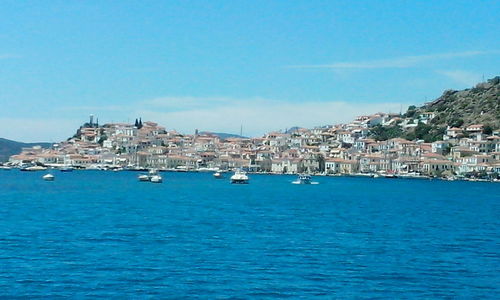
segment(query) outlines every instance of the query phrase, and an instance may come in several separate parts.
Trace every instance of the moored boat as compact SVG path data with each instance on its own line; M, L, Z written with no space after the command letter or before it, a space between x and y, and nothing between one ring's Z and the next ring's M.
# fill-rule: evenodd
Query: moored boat
M43 180L48 181L54 181L55 177L55 176L49 173L50 174L47 174L43 176L42 175Z
M59 170L62 172L71 172L75 169L74 168L70 166L67 166L63 167Z
M314 182L310 179L312 179L311 175L305 174L299 174L297 179L291 183L294 184L319 184L319 182Z
M231 176L231 183L240 184L247 184L249 180L249 178L244 171L238 169L238 170L235 171L234 175Z
M394 179L399 177L395 174L391 173L388 173L384 175L385 178Z
M155 183L161 183L162 181L162 177L159 175L154 175L150 177L150 182Z
M149 176L145 174L142 174L138 176L138 180L141 181L150 181L150 176Z
M31 166L19 169L22 171L42 171L47 170L47 168L42 166L34 165L36 166Z
M214 178L218 179L222 179L223 177L222 173L218 172L216 172L213 174Z
M311 184L311 176L306 174L299 174L297 180L296 180L291 183L296 184Z

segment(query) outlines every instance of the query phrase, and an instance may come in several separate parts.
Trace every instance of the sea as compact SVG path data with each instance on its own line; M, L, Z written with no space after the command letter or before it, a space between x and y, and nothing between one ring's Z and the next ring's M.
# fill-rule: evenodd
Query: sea
M0 298L38 298L51 299L68 298L145 299L152 298L239 299L310 298L329 299L431 299L435 298L498 299L500 292L500 183L431 180L341 177L313 177L318 185L294 185L295 176L250 174L250 183L246 185L231 185L228 177L218 180L209 173L162 173L164 183L138 182L137 172L77 171L66 173L54 171L55 182L42 181L43 172L12 171L0 171Z

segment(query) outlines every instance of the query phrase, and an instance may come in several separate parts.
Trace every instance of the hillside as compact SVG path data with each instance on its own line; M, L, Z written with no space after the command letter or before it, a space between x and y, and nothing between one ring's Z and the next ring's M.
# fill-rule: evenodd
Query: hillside
M500 75L483 83L476 85L476 87L459 91L451 90L445 91L442 96L431 102L417 109L416 114L424 112L434 112L436 115L430 124L436 125L464 126L475 124L480 124L489 125L494 128L500 128Z
M25 147L32 147L38 145L39 145L44 148L48 148L51 147L52 143L44 143L46 142L38 143L24 143L10 140L2 138L0 138L0 162L4 162L8 160L8 158L12 155L18 154L20 153L22 148Z
M447 90L437 99L420 107L410 106L407 111L402 117L411 123L420 124L416 127L403 128L400 124L389 126L377 126L371 130L371 136L378 140L385 140L390 138L399 137L405 138L409 140L422 139L429 143L441 139L443 134L448 126L455 127L464 127L473 124L483 124L489 130L500 129L500 76L491 79L486 82L480 83L473 88L459 91L453 90ZM434 113L433 118L426 124L418 122L422 121L421 116L426 113Z

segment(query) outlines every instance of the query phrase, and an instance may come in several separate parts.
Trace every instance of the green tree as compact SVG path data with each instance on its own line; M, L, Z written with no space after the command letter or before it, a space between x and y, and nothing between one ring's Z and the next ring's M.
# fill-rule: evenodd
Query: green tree
M104 141L108 139L106 135L102 135L98 141L98 144L102 146Z
M408 107L407 111L404 116L408 118L411 118L415 116L416 112L416 106L412 105Z
M401 127L402 126L397 125L387 126L381 126L380 124L375 126L370 130L370 135L375 139L378 141L384 141L393 138L400 137L403 135L403 131Z
M455 119L451 120L451 121L449 125L452 127L460 127L464 124L464 120L462 119Z
M483 133L487 135L491 135L493 131L493 127L491 125L487 124L488 125L485 125L483 129Z

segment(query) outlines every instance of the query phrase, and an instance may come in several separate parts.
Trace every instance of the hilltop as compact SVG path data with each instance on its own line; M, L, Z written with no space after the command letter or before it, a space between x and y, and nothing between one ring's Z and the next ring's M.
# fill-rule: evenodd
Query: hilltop
M35 146L41 146L43 148L50 148L52 145L52 143L43 142L39 143L27 143L19 142L2 138L0 138L0 162L2 162L7 161L10 156L21 152L22 148L27 148Z
M474 88L459 91L453 90L448 90L444 92L442 96L431 102L415 110L416 113L430 112L434 112L435 115L431 123L438 126L448 124L453 127L466 126L474 124L479 124L488 125L494 128L500 128L500 75L485 82L477 84Z
M498 76L485 82L478 84L473 88L458 91L456 90L448 90L435 100L420 107L410 106L405 114L401 115L401 121L391 126L376 126L372 128L370 133L372 137L378 140L385 140L397 137L404 138L410 140L422 139L426 142L432 142L440 140L448 127L466 127L470 125L479 124L483 125L485 134L491 133L494 130L500 128L500 77Z

